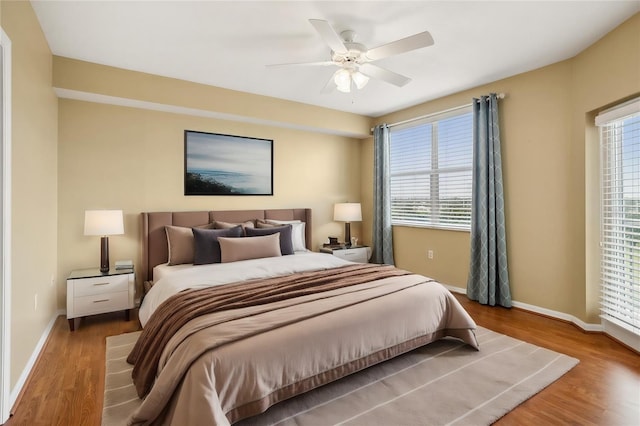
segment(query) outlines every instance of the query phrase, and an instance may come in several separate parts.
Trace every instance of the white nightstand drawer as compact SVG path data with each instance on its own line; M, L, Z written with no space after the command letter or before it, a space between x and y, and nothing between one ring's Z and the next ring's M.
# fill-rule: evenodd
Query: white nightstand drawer
M125 288L124 292L97 294L74 298L74 308L75 316L81 316L97 314L121 310L128 309L129 307L129 295Z
M135 275L133 267L123 270L110 270L104 273L97 268L78 269L71 272L67 279L67 317L71 331L75 331L75 318L110 312L125 311L125 317L128 322L130 315L130 310L135 307Z
M333 250L333 255L349 261L363 263L368 263L368 254L367 247L357 247L359 248L354 248L337 250Z
M128 292L128 283L129 279L128 275L115 275L113 276L109 276L89 278L74 280L74 297L79 297L100 294L122 292Z

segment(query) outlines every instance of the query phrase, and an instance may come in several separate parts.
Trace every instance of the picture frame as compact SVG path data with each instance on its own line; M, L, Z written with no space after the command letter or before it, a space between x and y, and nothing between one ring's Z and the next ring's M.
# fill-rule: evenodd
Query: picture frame
M268 196L273 196L273 140L269 139L185 130L184 135L184 192L185 196L198 195Z

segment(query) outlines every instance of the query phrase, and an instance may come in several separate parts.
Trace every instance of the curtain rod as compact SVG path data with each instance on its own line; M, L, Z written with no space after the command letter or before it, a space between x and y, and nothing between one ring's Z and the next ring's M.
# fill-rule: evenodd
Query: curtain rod
M404 124L423 119L438 115L455 111L461 109L467 108L473 105L473 103L468 104L455 107L442 111L440 111L417 117L390 124L386 125L389 127L392 127ZM504 99L507 95L504 93L499 93L496 95L498 99ZM374 128L370 128L371 132L373 132Z

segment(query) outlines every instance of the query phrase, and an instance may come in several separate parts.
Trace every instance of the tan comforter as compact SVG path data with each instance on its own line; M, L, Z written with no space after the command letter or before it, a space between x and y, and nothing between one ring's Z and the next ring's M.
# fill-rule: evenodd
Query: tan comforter
M230 310L218 310L190 320L169 339L159 360L156 382L140 407L130 420L130 424L225 425L261 412L273 404L445 336L459 337L477 349L474 333L475 324L453 296L444 287L423 276L410 274L385 278L271 302L266 310L263 303Z

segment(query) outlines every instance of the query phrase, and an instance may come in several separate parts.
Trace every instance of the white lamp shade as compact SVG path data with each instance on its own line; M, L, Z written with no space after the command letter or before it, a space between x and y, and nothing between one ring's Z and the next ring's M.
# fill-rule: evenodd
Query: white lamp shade
M352 77L353 81L358 89L362 89L368 83L369 79L370 78L363 74L358 71L357 71L352 74Z
M91 236L96 236L119 235L124 234L123 215L122 210L87 210L85 212L84 235Z
M338 90L345 93L349 93L351 88L351 75L349 70L345 69L339 69L334 75L334 81L336 85Z
M356 85L357 89L362 89L369 82L369 77L356 70L357 69L342 68L334 73L334 81L336 85L338 91L346 93L350 93L351 89L352 82Z
M334 205L334 221L351 222L362 221L361 204L359 203L338 203Z

